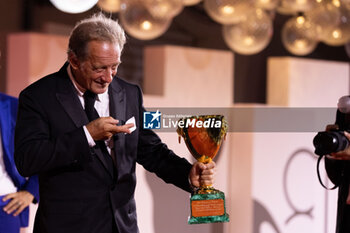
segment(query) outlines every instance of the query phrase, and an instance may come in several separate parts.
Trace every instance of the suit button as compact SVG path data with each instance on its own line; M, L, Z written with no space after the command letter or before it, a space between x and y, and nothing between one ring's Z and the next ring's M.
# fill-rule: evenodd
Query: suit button
M95 150L91 149L90 150L90 154L93 156L97 155L96 154Z

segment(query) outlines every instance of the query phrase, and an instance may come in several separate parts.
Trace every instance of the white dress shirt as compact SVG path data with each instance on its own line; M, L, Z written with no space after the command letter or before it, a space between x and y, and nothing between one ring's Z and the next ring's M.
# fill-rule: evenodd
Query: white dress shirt
M96 110L100 117L106 117L110 116L109 105L109 100L108 89L107 91L101 94L97 94L97 97L94 106ZM77 95L81 103L83 108L85 109L85 105L84 96L83 98L84 93L78 88L79 84L75 81L73 74L72 74L70 65L68 65L67 70L69 77L71 80L75 88L76 92ZM86 126L83 126L85 134L87 138L90 147L92 147L96 145L95 141L93 139L87 129ZM112 142L114 141L110 140L106 140L105 143L106 143L108 152L111 153L111 148L113 148ZM85 88L80 88L83 89Z

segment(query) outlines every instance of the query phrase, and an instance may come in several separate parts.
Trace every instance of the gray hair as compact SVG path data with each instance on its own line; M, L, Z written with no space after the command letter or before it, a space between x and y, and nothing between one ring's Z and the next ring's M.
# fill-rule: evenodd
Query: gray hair
M77 23L71 33L69 40L68 50L68 54L72 52L76 55L78 59L84 60L87 55L87 44L91 41L104 41L112 43L117 43L122 51L125 43L126 43L126 37L124 31L117 21L107 17L102 13L98 13L88 18L84 19Z

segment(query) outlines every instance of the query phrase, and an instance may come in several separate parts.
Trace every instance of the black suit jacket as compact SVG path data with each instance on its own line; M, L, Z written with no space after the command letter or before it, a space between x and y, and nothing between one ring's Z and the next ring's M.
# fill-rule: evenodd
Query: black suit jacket
M135 171L136 162L140 163L149 171L154 172L165 181L173 184L189 192L188 176L191 165L184 159L178 157L161 142L154 132L142 128L143 115L142 94L139 88L116 77L109 86L110 106L110 115L123 123L134 115L137 128L133 133L126 135L122 133L113 137L115 147L116 169L111 168L111 165L98 148L90 148L83 130L83 125L87 124L88 120L66 71L66 63L59 72L49 75L34 83L21 92L19 99L19 107L15 138L15 159L19 172L24 176L39 175L39 184L41 200L36 216L34 228L34 233L95 233L110 233L114 220L120 233L129 233L138 232L134 194L136 182Z
M338 186L338 193L337 214L336 229L336 233L350 233L350 206L346 202L349 193L350 175L350 161L344 161L325 158L325 166L328 176L333 183Z

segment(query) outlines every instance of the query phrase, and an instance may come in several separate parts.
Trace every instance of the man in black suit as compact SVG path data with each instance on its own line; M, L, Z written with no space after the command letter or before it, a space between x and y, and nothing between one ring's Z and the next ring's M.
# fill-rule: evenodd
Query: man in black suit
M196 163L192 165L186 160L177 156L151 131L142 128L143 113L142 94L138 86L130 84L116 77L117 69L121 62L120 57L125 41L124 31L116 22L105 17L101 13L78 23L73 30L69 40L68 61L58 72L49 75L31 85L21 92L19 99L19 108L15 139L15 158L18 169L23 176L38 174L41 200L35 219L34 233L47 233L134 233L138 232L134 194L136 182L135 167L136 161L149 171L155 173L167 183L171 183L187 191L191 191L191 186L207 185L213 182L215 163ZM129 119L134 119L133 123L124 123Z
M338 188L337 216L336 229L336 233L350 233L350 195L349 191L350 177L350 146L341 151L335 153L331 153L325 156L325 167L329 178ZM349 96L344 96L339 99L338 104L338 109L336 115L336 121L334 125L327 125L326 131L344 131L344 134L347 139L350 140L350 134L344 130L349 130L350 120L348 111L349 107ZM325 149L331 147L332 143L344 144L338 140L331 143L325 144L321 148Z
M332 183L338 186L337 216L336 227L336 233L350 233L350 192L349 194L350 186L350 147L348 147L343 151L333 153L329 156L327 155L325 159L325 166L328 176ZM347 139L350 141L350 133L344 132Z
M327 174L329 178L334 184L338 185L338 193L337 210L336 233L350 233L350 199L349 195L350 173L350 161L348 160L344 161L340 160L336 160L332 158L326 158L325 163ZM350 160L350 153L348 156Z

